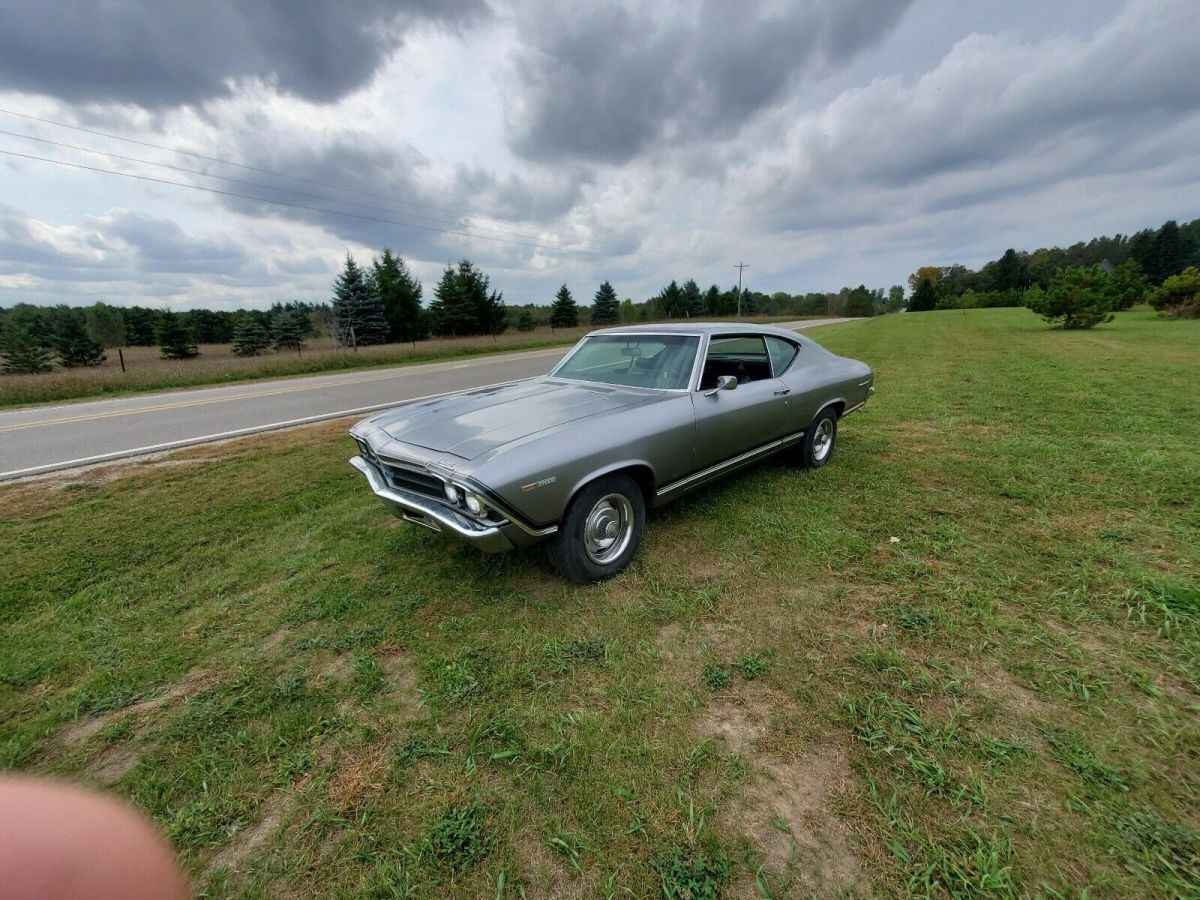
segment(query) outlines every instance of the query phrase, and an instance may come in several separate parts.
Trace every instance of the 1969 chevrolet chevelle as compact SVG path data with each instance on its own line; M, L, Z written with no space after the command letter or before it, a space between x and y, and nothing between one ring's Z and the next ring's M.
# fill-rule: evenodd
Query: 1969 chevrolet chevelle
M450 532L489 553L548 541L550 560L563 576L579 583L612 577L630 562L642 538L646 511L774 452L785 451L802 467L822 467L832 456L839 420L862 406L873 393L873 372L865 363L831 354L809 338L767 325L696 324L608 328L585 336L548 375L434 398L374 415L350 429L361 453L350 462L365 475L373 491L399 516L434 530Z

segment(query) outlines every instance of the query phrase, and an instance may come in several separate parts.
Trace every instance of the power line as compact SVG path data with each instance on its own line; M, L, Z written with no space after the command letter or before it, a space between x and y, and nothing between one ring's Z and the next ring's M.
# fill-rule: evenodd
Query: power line
M0 154L82 170L118 176L147 182L180 187L212 194L249 200L292 208L362 220L414 228L448 234L455 234L546 250L570 252L572 248L550 247L539 243L522 241L503 237L480 234L468 230L447 228L324 208L281 200L260 197L198 185L124 172L12 151L0 149ZM582 252L599 252L591 250Z
M506 224L501 220L401 197L381 197L374 193L305 177L293 175L217 157L157 144L116 134L0 108L0 113L32 121L137 145L165 152L180 154L202 160L275 177L375 199L384 199L391 202L420 207L452 215L462 219ZM515 236L529 237L540 241L544 239L540 234L527 229L513 229L510 224L507 229L491 229L503 233L511 233ZM619 245L587 238L588 242L620 253ZM179 169L196 174L231 181L237 180L193 170ZM250 184L272 190L296 193L287 189L247 182L237 182ZM140 160L129 160L172 168L177 167ZM329 201L361 206L350 201L331 199ZM84 152L101 153L105 151L84 149ZM113 154L104 154L117 158L131 159ZM30 137L5 131L18 137ZM30 138L51 143L48 139ZM662 255L662 259L671 259Z
M174 165L53 140L32 135L0 129L0 134L71 150L133 163L151 166L254 188L285 193L320 201L388 213L399 213L393 208L373 205L287 188L211 173ZM551 237L536 237L541 244L551 240L558 241L557 249L602 252L603 248L565 245L560 239ZM474 231L488 231L507 236L523 236L518 232L514 233L504 229L473 225ZM410 218L414 218L443 225L450 224L441 219L414 213L400 213ZM657 255L638 251L625 254L652 257ZM592 244L590 239L579 239L578 245ZM670 257L659 257L664 260Z

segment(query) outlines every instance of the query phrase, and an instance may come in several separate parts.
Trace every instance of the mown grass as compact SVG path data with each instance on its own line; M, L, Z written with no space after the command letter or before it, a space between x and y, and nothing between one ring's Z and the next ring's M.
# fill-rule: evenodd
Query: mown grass
M242 381L454 359L492 353L571 345L592 328L584 326L552 329L545 325L529 332L510 331L494 337L434 338L412 344L391 344L362 347L353 352L339 346L330 338L313 339L302 353L279 351L245 358L234 355L229 344L202 344L199 357L188 360L164 360L158 347L130 347L123 350L127 370L122 371L116 349L108 351L106 360L100 366L68 369L57 367L50 372L36 375L0 375L0 408L31 404L112 396L151 391L234 383ZM780 321L779 317L751 317L741 321Z
M0 489L0 760L3 766L106 783L160 821L206 896L547 896L1194 896L1200 892L1200 452L1200 327L1134 311L1088 333L1053 332L1023 310L908 314L819 330L817 339L876 367L879 395L843 425L835 462L813 474L770 463L651 515L645 548L629 571L605 585L578 589L554 579L540 553L488 558L386 517L344 461L351 451L338 425L278 434L80 476Z

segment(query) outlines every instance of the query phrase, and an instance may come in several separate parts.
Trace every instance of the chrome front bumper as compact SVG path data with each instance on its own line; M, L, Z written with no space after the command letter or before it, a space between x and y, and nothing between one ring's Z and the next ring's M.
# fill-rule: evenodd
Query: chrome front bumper
M497 553L513 549L515 545L505 532L511 525L491 525L479 522L438 500L413 492L396 488L387 483L379 470L358 455L348 461L366 477L371 489L397 516L438 532L447 531L485 552Z

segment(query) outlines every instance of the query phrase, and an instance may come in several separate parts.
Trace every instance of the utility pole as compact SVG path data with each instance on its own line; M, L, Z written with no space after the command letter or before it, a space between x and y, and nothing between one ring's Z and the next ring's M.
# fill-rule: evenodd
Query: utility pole
M737 316L740 318L741 314L742 298L742 272L744 268L748 268L750 265L740 262L735 266L739 271L738 294Z

